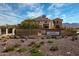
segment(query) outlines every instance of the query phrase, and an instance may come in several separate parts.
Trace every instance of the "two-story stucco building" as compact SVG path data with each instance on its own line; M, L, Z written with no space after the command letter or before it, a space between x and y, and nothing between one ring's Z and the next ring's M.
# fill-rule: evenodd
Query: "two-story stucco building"
M54 28L53 20L48 19L44 14L43 16L37 17L36 20L42 28L43 29L52 29L53 26Z
M55 26L55 28L59 28L62 27L62 23L63 19L57 18L52 20L48 18L44 15L43 16L37 17L36 20L43 29L53 29Z

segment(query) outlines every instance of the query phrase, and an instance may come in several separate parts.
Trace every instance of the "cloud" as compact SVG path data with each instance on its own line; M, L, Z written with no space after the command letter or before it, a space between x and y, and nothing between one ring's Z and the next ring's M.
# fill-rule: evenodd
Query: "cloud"
M15 14L15 10L14 12L10 5L6 4L0 4L0 22L1 24L0 25L3 24L1 25L6 24L14 24L19 23L20 20L24 18L16 13ZM19 12L19 11L18 10L18 12Z
M19 7L15 10L13 11L19 15L20 13L22 17L27 18L28 18L32 17L30 18L38 16L43 14L43 6L40 5L42 4L34 3L21 3L17 4L18 6ZM19 12L18 13L18 11L19 11ZM22 14L23 14L23 15L22 16Z
M11 12L10 14L1 13L0 11L0 25L11 24L15 24L19 23L20 19L19 21L20 18L16 17L12 15L11 16Z
M46 16L51 19L53 17L51 16L53 15L49 14Z
M56 8L60 8L66 5L67 4L61 3L56 3L54 4L53 4Z
M47 10L48 10L49 13L47 14L51 14L54 15L55 19L56 17L60 17L60 16L62 13L62 7L69 5L70 4L62 3L54 3L50 5Z
M24 20L24 19L31 18L35 18L42 15L46 15L48 18L53 19L53 18L60 17L66 20L67 19L68 21L68 17L70 19L75 18L79 18L75 15L79 15L79 14L76 14L79 12L78 9L76 9L71 5L73 7L67 6L71 4L58 3L48 4L33 3L20 3L16 4L18 3L14 4L7 4L3 3L3 5L1 2L0 7L0 23L3 24L17 24Z
M48 9L49 10L51 10L55 8L60 8L66 5L67 4L61 3L54 3L50 5Z
M40 5L42 4L35 4L37 3L34 4L30 3L32 4L28 3L24 3L12 4L8 4L2 3L4 4L0 4L0 23L3 24L17 24L24 20L24 19L29 18L33 18L43 15L43 6ZM17 7L16 8L16 9L13 8Z
M72 13L66 14L62 14L61 17L63 20L63 22L68 23L79 23L78 20L79 22L78 18L79 20L79 15L78 17L79 13L73 12Z
M63 14L62 13L61 18L66 19L67 15Z
M40 16L44 14L42 10L37 10L33 12L28 12L27 14L27 18L35 18Z
M11 11L12 10L11 7L10 7L6 4L5 3L1 3L0 6L0 11Z
M33 11L27 11L27 15L26 13L28 19L29 18L35 18L40 16L44 14L43 8L44 6L39 5L41 4L32 4L30 5L29 3L30 9Z
M17 4L18 8L15 10L21 10L19 9L23 10L21 9L26 9L26 8L33 11L38 8L41 7L40 4L36 3L19 3Z

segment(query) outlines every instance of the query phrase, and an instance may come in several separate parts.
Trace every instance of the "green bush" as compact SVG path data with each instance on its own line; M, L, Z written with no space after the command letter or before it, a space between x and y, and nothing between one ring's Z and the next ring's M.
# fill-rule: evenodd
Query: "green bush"
M51 37L49 36L47 36L47 39L51 39Z
M6 47L6 49L2 52L6 52L13 51L15 50L15 47L13 46L11 47Z
M32 42L27 46L36 47L34 48L38 48L42 45L38 44L34 43L36 42Z
M40 44L44 44L43 40L42 42L41 40Z
M32 48L31 51L30 51L32 56L42 56L44 54L36 48Z
M26 52L28 50L25 48L20 48L16 51L19 52Z
M51 51L57 51L58 50L58 46L55 46L55 45L51 47L50 50Z
M35 42L31 42L28 46L36 45L35 44Z
M40 48L42 46L39 44L35 44L31 47L34 48Z
M53 41L49 40L48 43L53 43Z
M16 43L14 46L14 47L18 47L22 45Z

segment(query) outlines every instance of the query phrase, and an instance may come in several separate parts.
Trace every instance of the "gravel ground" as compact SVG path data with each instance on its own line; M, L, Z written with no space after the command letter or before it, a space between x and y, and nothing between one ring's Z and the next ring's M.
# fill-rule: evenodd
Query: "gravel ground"
M38 43L37 44L41 42L41 41L45 43L44 44L43 43L39 49L44 55L45 56L79 56L79 35L78 37L77 35L78 39L74 41L71 41L71 38L73 37L69 37L60 39L26 39L28 40L24 39L10 39L4 40L0 40L0 56L30 56L31 54L30 53L28 48L30 48L32 47L28 45L32 42ZM10 47L16 45L20 45L16 47L16 50L7 52L2 52L7 48L5 47ZM26 52L22 52L20 53L16 51L18 48L27 48L28 50ZM54 45L58 46L58 50L56 51L50 51L51 46L53 46ZM54 43L48 43L48 41L52 41Z

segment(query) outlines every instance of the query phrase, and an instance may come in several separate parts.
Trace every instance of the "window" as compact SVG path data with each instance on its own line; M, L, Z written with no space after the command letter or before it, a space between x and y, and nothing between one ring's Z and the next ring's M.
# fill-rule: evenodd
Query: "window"
M6 28L1 28L1 32L2 34L6 34Z
M47 23L47 21L44 22Z
M43 28L49 28L49 24L43 24Z
M60 28L60 26L58 25L56 25L56 28Z
M8 31L8 33L12 33L12 28L9 28Z
M57 23L59 23L58 20Z

